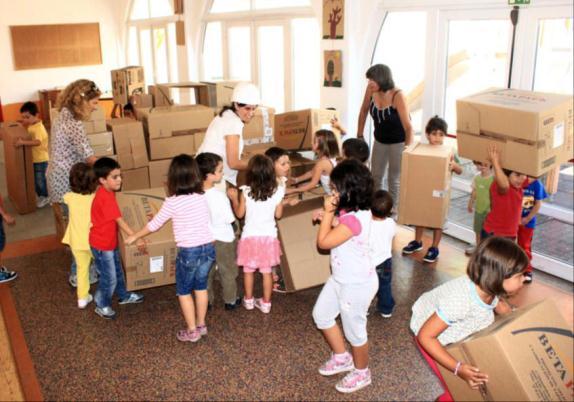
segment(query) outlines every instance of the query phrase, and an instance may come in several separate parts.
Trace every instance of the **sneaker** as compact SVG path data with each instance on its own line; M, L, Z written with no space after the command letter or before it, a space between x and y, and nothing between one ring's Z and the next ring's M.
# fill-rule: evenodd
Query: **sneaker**
M74 275L70 275L68 281L71 287L76 288L77 288L77 277Z
M343 372L349 371L354 369L352 354L345 352L345 357L343 361L338 361L334 353L331 355L330 359L325 362L319 369L319 373L324 376L331 376Z
M84 299L78 299L77 304L78 302L78 308L82 309L86 308L86 307L89 303L93 301L93 297L91 294L87 294L89 295Z
M50 203L49 198L47 197L38 197L37 200L36 205L38 209L44 208L46 206Z
M271 302L264 302L262 298L259 298L255 300L254 306L262 312L266 314L270 313L271 307Z
M465 249L465 254L468 256L472 255L476 249L477 248L473 245L470 246Z
M198 329L197 328L193 330L186 329L178 331L176 335L176 337L179 341L184 342L196 342L200 340L201 336L201 335Z
M224 308L229 311L232 310L233 310L237 307L241 305L241 298L238 297L234 303L225 303Z
M255 306L255 298L247 299L244 297L242 303L244 308L248 310L253 310Z
M531 284L533 279L533 275L532 272L526 272L522 275L524 276L524 280L523 283L526 284Z
M369 369L367 369L363 372L355 369L347 374L341 381L337 383L335 388L340 392L345 393L349 393L354 392L363 388L371 384L371 374Z
M439 253L439 249L435 247L430 247L427 251L427 252L423 258L423 261L429 263L433 263L438 259Z
M131 292L128 298L119 301L120 306L121 305L126 304L134 304L143 302L144 296L140 294L133 292Z
M418 242L415 240L413 240L406 246L402 249L402 253L408 255L422 250L423 248L422 242Z
M100 308L101 307L96 307L95 309L95 313L99 315L101 317L107 319L114 319L116 315L115 311L110 307L106 307Z
M387 319L392 317L392 313L380 313L381 317Z
M205 324L203 325L198 325L196 326L196 330L198 331L201 336L205 336L209 333L208 332L206 325Z
M0 283L3 283L11 281L17 278L17 274L16 272L7 270L5 267L1 267L0 270Z

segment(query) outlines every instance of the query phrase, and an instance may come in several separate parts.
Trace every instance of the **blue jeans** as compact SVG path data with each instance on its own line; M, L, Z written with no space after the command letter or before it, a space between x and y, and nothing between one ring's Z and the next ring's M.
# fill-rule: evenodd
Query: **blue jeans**
M38 197L47 197L48 195L46 177L46 171L48 166L48 162L33 163L34 175L35 191Z
M379 281L379 287L377 295L377 312L384 314L391 314L395 305L395 302L392 295L392 288L391 284L392 280L392 258L389 258L377 266L376 269Z
M116 293L120 300L128 298L130 294L126 289L125 280L120 261L120 257L118 248L111 251L103 251L91 247L99 277L99 284L94 298L97 306L101 308L110 307L113 294Z
M176 289L178 297L188 295L194 290L207 290L208 278L209 272L215 259L215 248L213 242L195 247L179 247L176 262Z

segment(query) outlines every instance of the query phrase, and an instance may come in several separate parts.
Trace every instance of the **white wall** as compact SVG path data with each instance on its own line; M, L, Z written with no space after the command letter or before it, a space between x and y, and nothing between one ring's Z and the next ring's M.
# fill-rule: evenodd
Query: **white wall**
M0 65L0 96L3 104L33 100L38 98L37 90L66 85L75 79L86 78L93 80L104 92L111 91L110 70L123 66L125 59L125 54L122 42L122 28L127 0L0 0L0 54L2 58ZM13 66L12 50L9 26L14 25L28 25L74 23L99 22L103 65L97 65L14 71Z

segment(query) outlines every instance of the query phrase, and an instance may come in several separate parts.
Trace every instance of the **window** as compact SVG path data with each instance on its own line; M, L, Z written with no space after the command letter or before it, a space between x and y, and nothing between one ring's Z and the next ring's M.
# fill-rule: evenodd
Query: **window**
M322 72L319 67L321 63L320 59L321 55L319 41L310 41L309 38L316 38L320 36L319 27L315 18L298 18L292 20L292 28L293 58L295 62L293 66L293 99L292 106L294 110L304 109L317 107L320 103L320 86L321 76ZM301 62L303 59L305 63Z
M219 22L211 22L206 25L204 43L209 43L209 46L203 46L203 65L204 79L209 81L216 80L222 80L224 77L223 71L222 28L222 24Z
M284 61L284 47L283 49L284 38L283 25L277 26L258 26L259 71L259 82L261 94L261 103L265 105L273 105L278 113L284 112L284 84L285 80Z
M234 80L251 81L251 30L250 26L240 26L238 27L231 27L228 29L229 69L229 79Z
M211 13L224 13L229 12L248 11L250 8L250 0L214 0L211 9Z

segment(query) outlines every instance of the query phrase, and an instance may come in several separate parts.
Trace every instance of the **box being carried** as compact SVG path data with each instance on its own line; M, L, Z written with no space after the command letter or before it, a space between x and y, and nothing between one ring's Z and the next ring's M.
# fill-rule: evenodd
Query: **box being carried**
M320 109L304 109L306 110L294 111L275 115L274 138L277 146L290 150L298 150L311 149L315 132L321 129L327 129L333 131L340 145L340 132L332 128L330 122L335 117L339 120L339 115L337 111Z
M445 145L435 145L416 143L407 148L402 155L402 165L401 170L399 211L398 224L411 225L442 229L447 215L450 199L450 188L451 174L449 165L453 154L452 147Z
M492 89L461 99L457 100L457 139L459 156L478 161L485 161L487 157L487 148L489 144L496 144L501 151L501 161L502 167L535 177L539 176L573 157L573 96L509 89Z
M553 302L546 300L514 312L499 319L489 327L460 342L447 346L447 351L456 359L476 367L489 375L489 382L478 390L472 390L465 381L439 365L441 373L455 401L572 401L574 396L573 379L573 363L574 335Z
M108 129L112 131L113 139L118 162L123 169L135 169L147 166L149 164L142 122L127 118L121 118L119 119L112 119L107 121Z
M129 66L123 68L111 71L113 99L114 103L123 105L127 104L131 95L136 94L141 94L145 92L145 83L143 66Z

